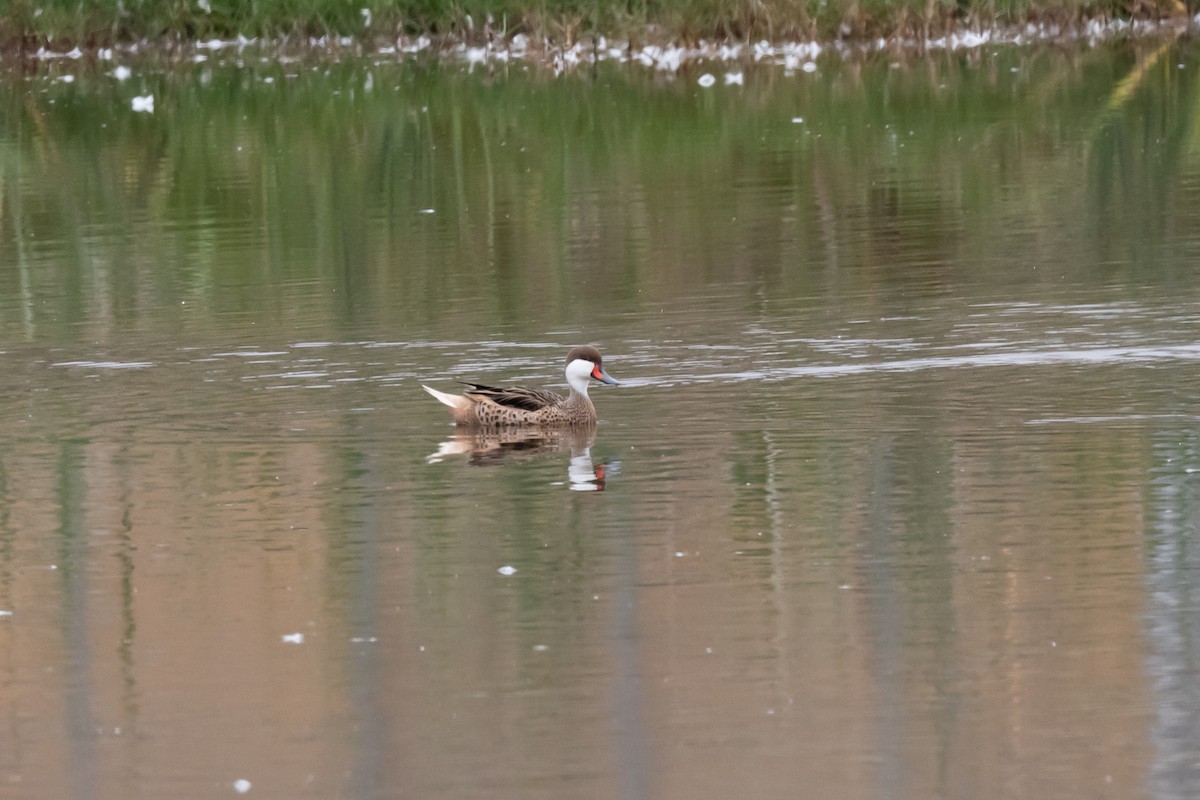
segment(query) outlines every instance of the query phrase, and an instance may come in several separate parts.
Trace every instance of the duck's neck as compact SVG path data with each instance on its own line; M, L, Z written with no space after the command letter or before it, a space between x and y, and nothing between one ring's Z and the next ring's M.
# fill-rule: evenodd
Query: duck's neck
M576 386L572 385L569 394L563 405L574 407L595 408L588 394L586 384L581 392Z

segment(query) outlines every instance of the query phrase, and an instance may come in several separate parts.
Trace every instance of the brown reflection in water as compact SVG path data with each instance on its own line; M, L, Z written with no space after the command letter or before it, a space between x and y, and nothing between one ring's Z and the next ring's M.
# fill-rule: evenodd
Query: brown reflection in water
M649 719L660 796L701 797L773 794L790 785L843 797L998 797L1089 794L1140 797L1151 752L1145 737L1149 713L1142 636L1141 496L1134 478L1144 466L1136 430L1016 427L997 407L974 413L961 429L937 412L921 412L925 392L891 418L882 411L867 441L838 453L837 439L854 425L816 437L811 448L777 431L746 432L732 452L745 454L746 471L707 483L703 467L680 467L698 487L665 510L667 545L644 562L639 602ZM729 558L729 538L737 536L741 560ZM979 429L980 417L1003 431ZM825 483L809 469L829 469Z
M972 714L958 725L958 748L950 775L963 785L1002 786L1008 796L1030 796L1056 784L1063 791L1136 798L1145 794L1145 770L1153 754L1145 737L1151 705L1145 674L1143 528L1144 500L1136 479L1151 467L1138 430L1089 429L1069 425L1050 428L1044 435L1011 437L1003 442L966 441L955 454L953 519L956 536L954 602L957 660L981 688L964 708ZM980 750L996 754L987 760L969 757Z
M4 460L7 481L3 537L8 544L0 606L14 612L0 632L8 723L0 737L0 766L23 797L190 795L224 791L241 776L267 792L304 789L336 796L342 788L350 743L325 735L330 723L348 714L336 654L347 646L342 636L329 634L329 546L322 503L303 495L314 486L328 486L340 468L328 450L309 443L282 444L275 426L243 430L246 441L213 440L211 435L110 425L94 438L69 439L10 452ZM307 634L304 646L287 645L281 637L294 631ZM118 402L107 396L108 411L119 418Z
M227 380L193 395L185 429L170 423L188 367L170 366L87 381L58 372L57 405L3 418L12 448L1 455L0 604L0 679L8 712L0 732L0 765L25 797L159 794L205 798L245 777L257 793L314 797L385 796L396 790L437 797L762 796L805 790L842 797L1139 796L1150 755L1144 665L1140 476L1149 468L1137 425L1025 425L1029 419L1106 406L1092 390L1115 376L1021 384L976 372L809 381L798 401L792 384L766 384L748 401L740 383L690 387L664 431L662 390L613 393L600 434L455 436L439 448L440 464L425 461L446 422L433 404L375 403L370 389L258 391L250 381ZM577 475L588 484L622 452L621 471L601 495L561 491Z

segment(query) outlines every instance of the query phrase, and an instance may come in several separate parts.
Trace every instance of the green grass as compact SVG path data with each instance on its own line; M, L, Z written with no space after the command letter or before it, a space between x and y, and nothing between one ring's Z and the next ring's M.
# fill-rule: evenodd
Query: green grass
M1121 0L707 0L337 0L0 0L0 40L9 47L68 46L97 47L132 41L176 42L241 36L296 40L331 35L368 39L430 33L475 43L520 33L565 46L598 34L635 41L660 40L690 43L702 39L767 40L854 38L900 35L938 35L952 30L1039 20L1070 24L1093 18L1157 18L1195 14L1198 0Z

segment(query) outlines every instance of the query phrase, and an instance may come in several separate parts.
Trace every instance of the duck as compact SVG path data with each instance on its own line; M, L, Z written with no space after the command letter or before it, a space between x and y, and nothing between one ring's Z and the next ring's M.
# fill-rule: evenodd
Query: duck
M571 392L565 397L549 390L518 387L501 388L480 384L464 382L468 388L461 394L449 394L422 384L424 390L449 408L455 424L466 428L537 427L567 427L588 426L596 424L596 410L588 394L589 381L593 379L605 384L620 385L605 369L600 352L594 346L577 346L568 351L564 373Z

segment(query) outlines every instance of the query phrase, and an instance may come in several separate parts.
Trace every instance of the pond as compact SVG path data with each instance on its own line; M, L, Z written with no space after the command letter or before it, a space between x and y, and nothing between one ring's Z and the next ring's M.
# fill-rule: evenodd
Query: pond
M1200 280L1200 52L1185 43L1149 43L818 60L814 72L736 63L685 65L677 74L611 64L559 73L526 64L459 65L381 58L269 59L250 53L4 64L0 143L0 797L695 798L822 796L843 798L1194 797L1200 794ZM594 385L596 431L559 437L462 437L421 384L452 392L458 381L561 387L567 349L595 343L620 386Z

